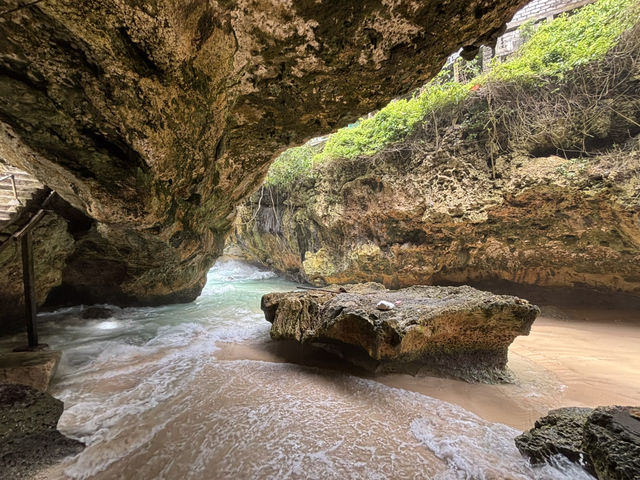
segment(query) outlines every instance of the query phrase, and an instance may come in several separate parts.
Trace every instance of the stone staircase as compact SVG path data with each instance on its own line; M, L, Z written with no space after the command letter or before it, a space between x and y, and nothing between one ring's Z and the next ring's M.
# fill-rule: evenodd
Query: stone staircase
M15 195L13 185L10 178L0 180L0 243L2 243L12 234L16 227L15 225L22 215L25 210L30 207L37 198L43 196L47 189L43 184L27 173L19 169L4 163L0 163L0 178L7 176L12 174L15 182Z

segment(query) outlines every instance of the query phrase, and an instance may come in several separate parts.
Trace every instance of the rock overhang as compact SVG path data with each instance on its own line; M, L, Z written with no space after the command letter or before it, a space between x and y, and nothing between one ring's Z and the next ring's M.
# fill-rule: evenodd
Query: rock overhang
M99 300L104 284L110 286L110 301L123 304L187 301L200 293L206 272L221 251L234 215L234 206L259 185L273 156L285 147L340 127L419 85L435 75L449 54L462 47L491 41L524 1L520 0L452 2L402 0L365 2L250 0L227 1L125 0L50 0L23 8L14 0L6 0L0 16L0 154L10 162L30 172L95 221L95 226L78 243L62 277L72 302ZM77 272L89 270L95 274L77 277Z

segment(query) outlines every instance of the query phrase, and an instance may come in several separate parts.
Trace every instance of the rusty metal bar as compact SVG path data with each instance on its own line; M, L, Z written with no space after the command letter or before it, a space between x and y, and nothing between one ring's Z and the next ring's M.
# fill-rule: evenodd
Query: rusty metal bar
M16 241L22 237L33 229L41 218L46 214L45 210L41 209L35 214L23 228L13 234L12 236Z

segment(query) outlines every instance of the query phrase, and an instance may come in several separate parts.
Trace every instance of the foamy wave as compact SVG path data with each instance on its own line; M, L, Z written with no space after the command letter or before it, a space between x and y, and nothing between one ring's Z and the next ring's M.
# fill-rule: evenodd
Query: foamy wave
M261 280L277 277L274 272L263 269L245 262L231 259L218 261L209 272L208 277L208 281L219 282Z
M152 363L159 369L146 376L133 372L123 373L121 381L141 377L141 384L131 387L114 379L95 385L115 389L106 406L96 400L98 391L87 391L87 400L61 420L61 427L70 428L101 419L94 433L86 437L90 445L79 456L66 462L65 474L74 479L90 478L102 471L100 478L137 478L233 479L244 478L269 479L291 479L328 478L380 480L391 478L501 480L579 480L591 478L574 466L557 458L555 465L532 469L513 446L513 437L520 432L503 425L489 423L459 407L419 394L385 386L373 381L312 368L247 360L197 363L197 369L184 357L170 355L168 359ZM184 369L172 370L177 361Z
M463 480L477 480L504 479L507 472L510 480L593 480L592 476L562 456L553 459L552 463L539 467L532 467L523 458L515 446L513 439L522 432L505 425L487 422L467 411L443 402L427 417L416 418L410 423L413 435L449 465L447 471L438 474L435 479L446 480L456 479Z

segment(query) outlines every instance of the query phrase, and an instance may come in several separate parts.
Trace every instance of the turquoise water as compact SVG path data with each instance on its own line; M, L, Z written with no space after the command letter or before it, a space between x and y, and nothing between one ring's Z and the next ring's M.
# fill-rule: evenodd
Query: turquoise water
M456 405L344 373L283 363L216 359L217 342L269 343L269 326L259 307L263 293L295 289L295 284L245 263L229 259L218 263L209 273L208 282L200 298L192 304L152 308L113 309L113 317L100 320L81 320L82 306L40 316L42 341L65 352L51 392L66 403L59 425L61 431L88 444L86 450L49 472L47 478L96 479L363 479L588 479L586 473L564 463L532 469L517 452L512 438L521 432L502 424L488 422Z

